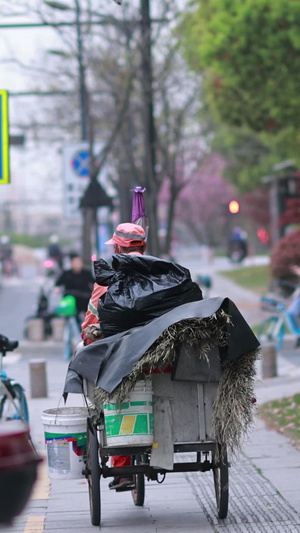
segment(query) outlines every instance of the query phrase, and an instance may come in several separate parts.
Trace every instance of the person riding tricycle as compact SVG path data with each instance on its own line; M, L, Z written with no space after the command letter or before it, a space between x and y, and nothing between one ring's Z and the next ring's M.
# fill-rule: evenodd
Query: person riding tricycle
M82 338L86 344L107 336L147 323L152 319L181 304L202 299L202 292L198 285L191 280L188 270L171 262L161 260L152 256L143 256L146 249L146 232L141 226L131 223L118 224L112 238L105 243L114 246L113 270L102 260L95 262L95 272L96 280L82 327ZM117 477L109 484L109 489L126 489L131 490L133 483L133 476ZM113 461L114 467L130 465L131 456L114 456Z

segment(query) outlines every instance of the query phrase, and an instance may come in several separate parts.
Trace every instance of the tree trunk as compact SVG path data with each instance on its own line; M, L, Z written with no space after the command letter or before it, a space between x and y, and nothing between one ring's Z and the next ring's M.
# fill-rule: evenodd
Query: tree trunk
M160 252L159 241L158 237L159 227L158 217L157 202L157 195L155 194L149 195L146 191L145 196L145 207L146 213L149 219L149 231L147 245L147 253L152 255L159 256Z
M170 256L171 252L172 240L172 236L174 223L175 207L175 203L178 195L171 188L170 201L168 209L167 224L167 230L165 242L165 250L164 250L167 255Z

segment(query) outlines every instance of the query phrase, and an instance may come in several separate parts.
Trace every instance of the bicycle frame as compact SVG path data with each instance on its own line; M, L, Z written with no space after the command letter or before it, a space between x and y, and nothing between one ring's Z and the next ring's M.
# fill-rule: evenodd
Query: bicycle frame
M65 330L64 335L64 360L68 360L72 357L74 350L79 342L81 341L81 332L77 320L75 316L70 317L66 318Z
M27 422L22 415L21 411L20 411L19 407L15 401L11 392L5 382L6 381L10 384L8 385L12 385L16 382L14 380L8 377L6 373L3 369L3 353L0 353L0 400L4 397L6 396L12 404L13 405L21 420L27 423Z
M298 339L300 336L300 328L296 327L294 323L293 318L287 309L275 315L270 315L269 318L265 319L260 326L258 334L259 339L267 338L267 340L276 342L276 347L279 351L282 346L286 332L286 328Z
M273 331L272 336L276 338L279 337L282 325L283 327L285 323L285 313L277 317L278 319Z

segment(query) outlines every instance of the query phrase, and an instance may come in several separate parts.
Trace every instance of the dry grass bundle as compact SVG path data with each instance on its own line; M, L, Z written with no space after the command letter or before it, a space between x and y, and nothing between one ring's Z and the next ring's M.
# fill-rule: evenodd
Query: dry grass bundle
M217 346L225 347L228 343L228 335L225 327L230 321L229 316L221 309L208 318L196 318L183 320L167 328L134 366L131 373L123 379L120 384L111 394L99 387L94 388L94 404L97 412L100 412L104 403L111 402L119 404L129 399L136 383L140 379L145 379L145 371L150 374L155 369L162 371L167 367L175 362L177 355L177 347L181 344L197 346L199 358L206 360L211 349ZM226 445L231 454L235 454L241 447L243 439L253 421L253 407L252 398L254 394L255 362L259 356L259 350L254 350L233 361L226 361L222 363L222 373L214 406L214 415L213 424L215 441Z
M151 373L155 369L162 371L167 367L175 362L177 355L177 346L182 343L189 345L197 345L200 359L207 359L207 355L212 348L218 345L224 347L227 343L227 335L225 327L230 320L227 314L221 309L211 316L203 319L197 318L183 320L170 326L160 336L151 346L143 356L134 366L131 373L123 379L119 386L110 394L99 387L95 387L94 394L94 402L99 411L104 403L111 402L119 404L129 399L136 382L140 379L145 379L144 372Z
M215 441L225 445L233 456L240 450L247 432L253 423L253 418L254 414L253 409L254 385L255 373L255 363L260 354L259 349L246 353L241 357L233 361L225 361L222 366L222 375L219 383L217 396L214 405L214 415L213 424Z

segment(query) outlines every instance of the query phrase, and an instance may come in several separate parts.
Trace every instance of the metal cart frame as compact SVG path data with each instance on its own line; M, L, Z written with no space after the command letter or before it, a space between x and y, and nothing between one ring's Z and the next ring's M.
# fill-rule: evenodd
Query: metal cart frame
M181 346L177 367L172 375L168 373L152 374L153 396L153 410L154 442L159 442L159 451L150 446L107 446L103 412L97 426L93 426L91 419L87 419L87 444L86 465L84 473L88 481L91 521L93 525L101 525L101 501L100 478L134 475L135 484L132 493L134 504L141 507L144 503L145 491L145 476L150 480L161 482L158 477L174 472L200 472L213 471L218 518L226 518L228 510L229 486L227 451L214 441L212 423L213 407L221 374L221 364L217 347L211 350L206 359L199 359L197 348ZM132 466L108 467L109 457L116 455L130 455L132 459ZM192 451L195 455L195 462L174 462L174 454ZM90 382L85 382L85 392L90 399L93 386ZM171 464L168 468L157 466L157 464L164 464L165 458L169 464L171 456Z

